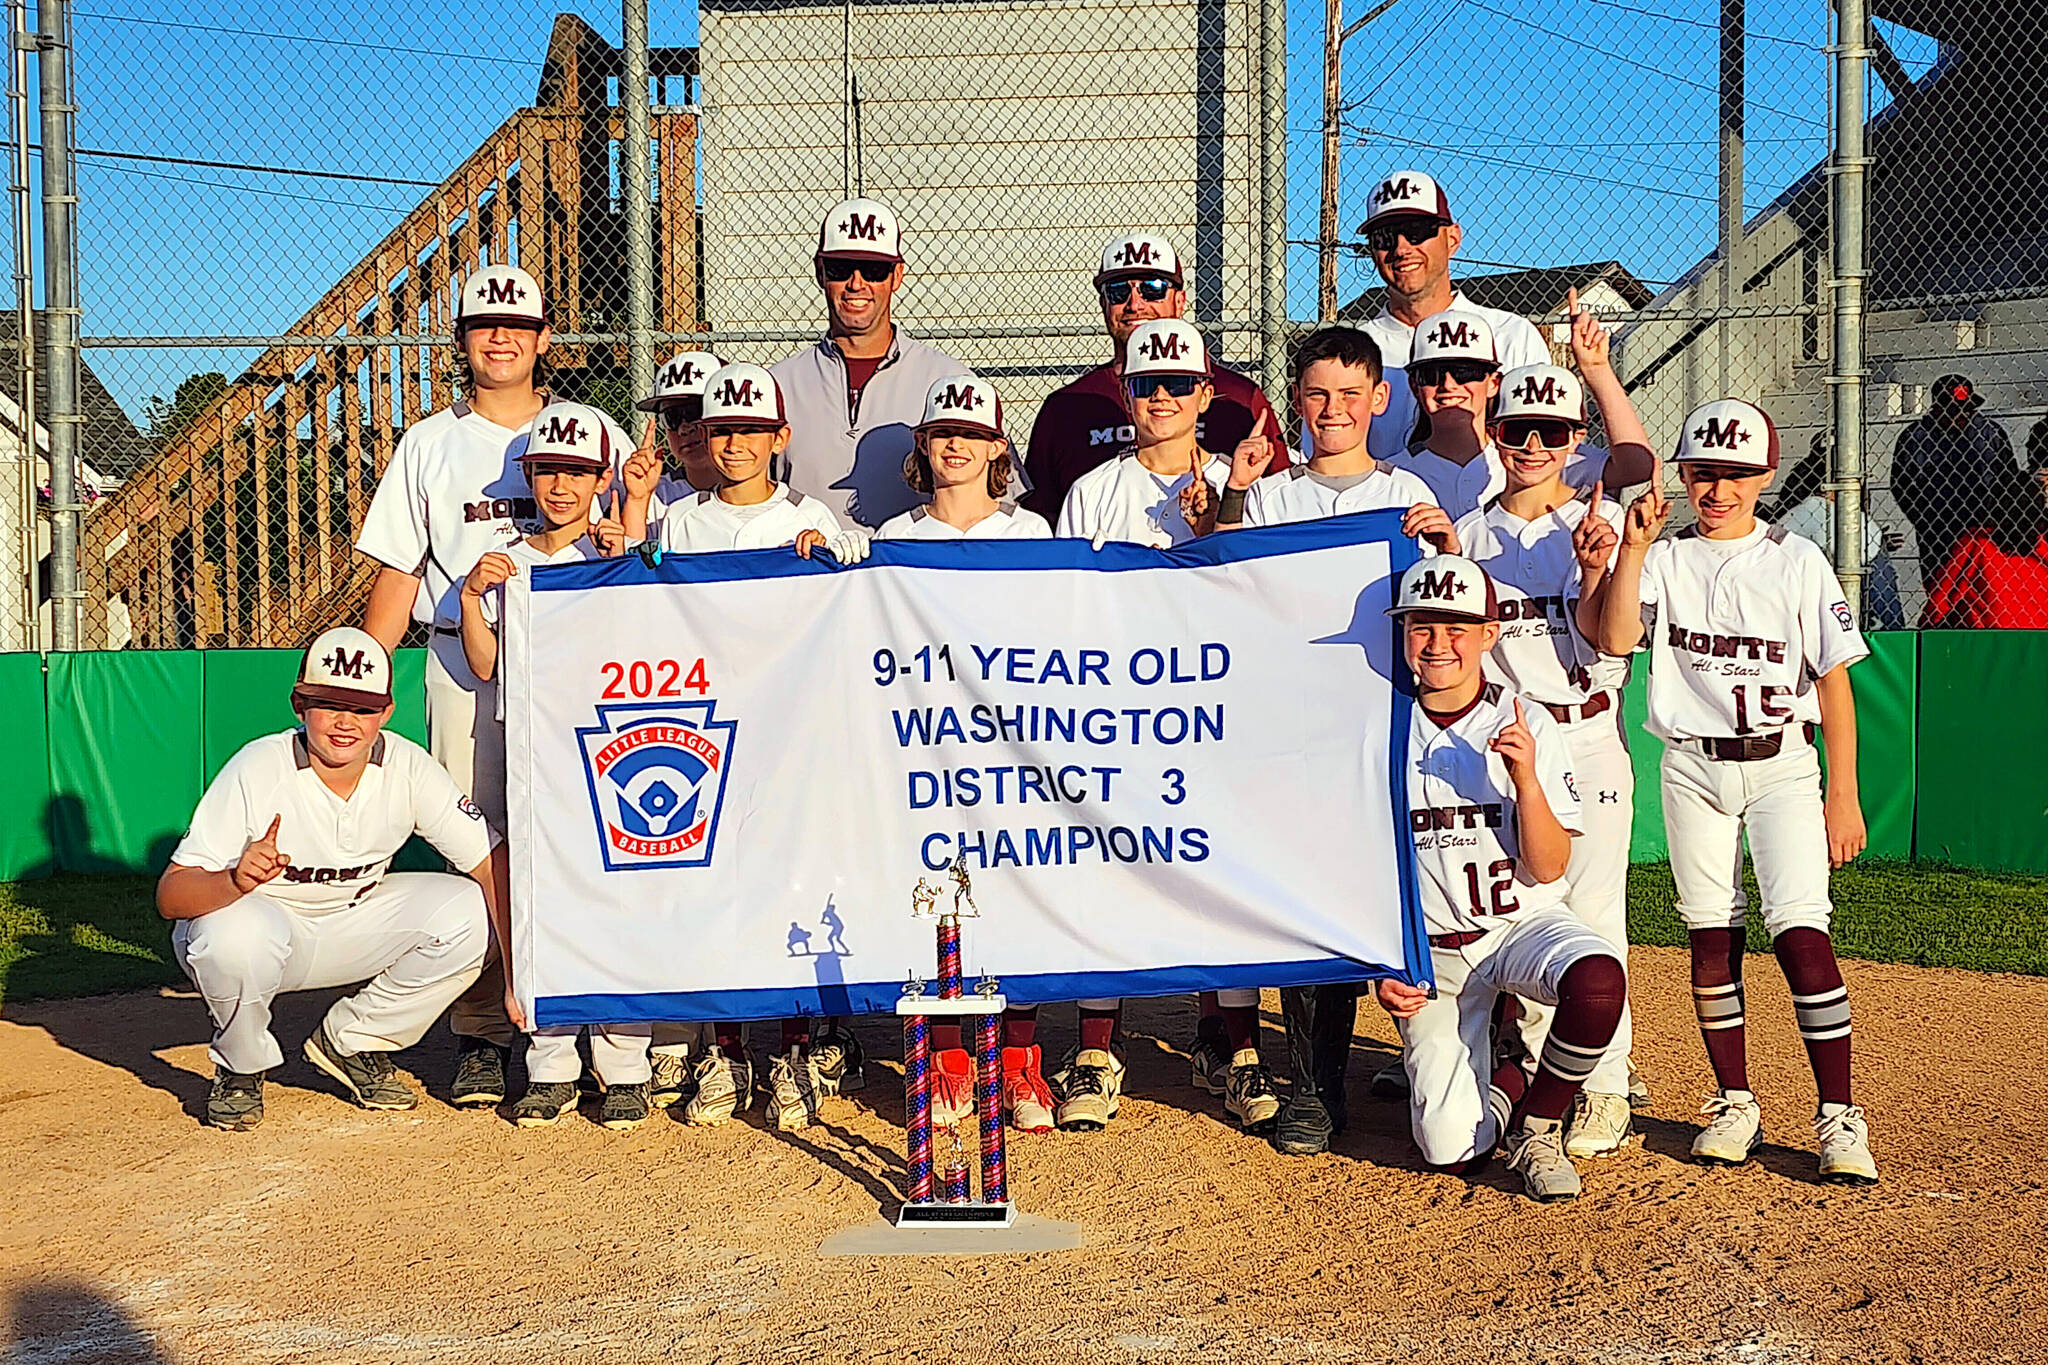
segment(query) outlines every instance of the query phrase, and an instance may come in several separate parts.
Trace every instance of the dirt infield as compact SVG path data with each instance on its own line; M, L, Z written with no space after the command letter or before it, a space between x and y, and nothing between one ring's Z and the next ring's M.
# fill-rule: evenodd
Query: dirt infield
M1418 1171L1401 1109L1366 1099L1361 1083L1387 1055L1392 1032L1376 1007L1361 1009L1350 1130L1328 1157L1289 1160L1227 1128L1216 1105L1190 1088L1181 1052L1194 1020L1186 1001L1134 1003L1128 1022L1132 1097L1109 1132L1018 1140L1013 1187L1022 1208L1084 1225L1084 1250L1020 1258L821 1260L820 1242L893 1204L901 1174L901 1095L886 1072L860 1097L830 1102L826 1127L780 1136L748 1123L697 1131L661 1118L625 1135L580 1120L537 1132L431 1101L410 1115L349 1109L296 1052L328 996L286 998L278 1030L293 1060L274 1078L263 1128L234 1136L198 1126L208 1076L203 1009L195 999L134 995L9 1008L0 1027L0 1134L7 1216L0 1228L0 1362L529 1361L1267 1361L2040 1361L2048 1309L2040 1040L2048 1028L2048 982L1845 963L1857 1010L1858 1077L1885 1183L1868 1192L1812 1184L1811 1094L1780 975L1753 958L1751 1052L1771 1144L1748 1169L1710 1172L1684 1161L1706 1076L1678 953L1637 949L1638 1064L1655 1092L1636 1146L1583 1167L1587 1196L1572 1206L1535 1207L1498 1171L1471 1183ZM443 1035L400 1059L435 1088L444 1087L453 1048ZM891 1058L893 1029L876 1027L869 1042ZM1268 997L1268 1055L1283 1053Z

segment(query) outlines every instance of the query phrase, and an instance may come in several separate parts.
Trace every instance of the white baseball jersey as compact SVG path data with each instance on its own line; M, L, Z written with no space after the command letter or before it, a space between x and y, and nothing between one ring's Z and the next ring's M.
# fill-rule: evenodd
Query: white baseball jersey
M389 567L421 577L413 618L451 631L460 628L460 583L484 553L510 547L537 521L537 506L518 459L526 446L528 430L504 428L476 413L464 402L422 418L407 428L370 504L356 548ZM615 422L605 418L618 466L635 445ZM594 504L593 521L603 515Z
M889 519L875 532L875 540L1029 539L1051 538L1052 528L1036 513L1004 502L997 510L964 531L940 519L926 506L919 506Z
M1711 540L1686 529L1649 547L1640 578L1651 665L1647 729L1665 740L1738 737L1821 720L1815 679L1870 653L1837 577L1823 552L1813 543L1760 520L1751 534L1735 540Z
M1425 483L1413 473L1380 462L1364 478L1339 489L1301 464L1261 477L1246 492L1242 524L1249 527L1303 522L1359 512L1386 509L1404 510L1419 503L1435 504L1437 500Z
M365 897L382 879L392 858L415 832L426 839L458 870L481 865L497 841L477 807L465 797L448 774L420 746L390 731L380 732L356 790L345 802L321 781L306 750L301 730L293 729L252 740L230 759L206 790L171 862L212 872L232 870L250 844L263 836L274 818L280 818L276 846L290 866L260 889L263 895L300 914L315 916L340 912Z
M1412 706L1406 782L1413 844L1425 921L1431 936L1489 929L1490 917L1565 903L1567 882L1534 883L1519 865L1514 787L1503 759L1488 743L1515 719L1514 695L1495 683L1486 683L1472 707L1448 725L1441 725L1419 704ZM1567 748L1554 720L1539 706L1525 699L1522 713L1536 744L1538 779L1553 813L1568 833L1584 831L1579 799Z
M1395 465L1415 474L1432 489L1435 499L1456 522L1501 494L1506 488L1506 470L1497 446L1490 440L1470 462L1460 465L1422 446L1404 452L1394 460ZM1591 489L1604 475L1608 454L1604 448L1581 443L1567 459L1562 476L1566 485L1576 491Z
M1481 565L1495 583L1501 610L1501 636L1482 664L1486 676L1527 699L1555 705L1581 705L1597 692L1620 687L1626 682L1627 661L1600 654L1580 632L1576 612L1582 578L1571 538L1590 509L1587 503L1574 499L1530 522L1513 515L1493 500L1456 522L1457 537L1465 555ZM1600 512L1618 530L1623 510L1604 498Z
M1383 310L1378 315L1356 325L1374 339L1381 352L1385 379L1391 392L1386 412L1374 418L1368 437L1369 452L1379 459L1392 459L1405 450L1413 434L1417 408L1404 368L1412 354L1414 329ZM1448 307L1476 313L1485 318L1492 328L1501 371L1551 362L1550 350L1537 329L1522 316L1476 305L1456 290Z
M828 538L839 533L840 525L824 504L783 484L777 484L771 497L760 503L740 507L723 501L716 493L703 492L669 510L654 536L666 551L680 553L791 546L804 529L815 529Z
M1180 493L1190 486L1190 476L1185 470L1170 478L1153 473L1133 454L1109 460L1073 483L1058 518L1058 536L1092 540L1099 532L1107 540L1128 542L1169 549L1196 538L1181 511ZM1210 454L1203 470L1213 490L1220 490L1230 474L1230 459Z

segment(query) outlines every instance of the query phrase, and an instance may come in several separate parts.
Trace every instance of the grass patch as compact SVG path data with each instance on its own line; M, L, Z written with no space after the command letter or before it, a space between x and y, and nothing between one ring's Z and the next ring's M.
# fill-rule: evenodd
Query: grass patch
M2048 877L1989 873L1925 864L1873 861L1836 873L1834 935L1841 956L1879 961L2048 976ZM169 950L169 927L154 911L152 878L62 875L24 883L0 884L0 1003L70 997L185 982ZM1634 943L1678 947L1686 943L1667 864L1638 865L1630 870L1630 935ZM1752 914L1747 931L1750 951L1769 951L1761 920ZM1757 887L1744 875L1753 906Z
M1983 872L1924 863L1873 861L1836 871L1831 884L1835 907L1831 928L1838 952L1842 957L1925 966L2048 976L2048 876ZM1667 863L1632 866L1629 883L1629 929L1632 943L1683 947L1686 933L1675 909L1675 893ZM1747 945L1750 952L1769 952L1768 937L1755 907L1760 903L1754 879L1745 865L1745 885L1752 910L1747 921Z
M154 878L62 875L34 881L0 885L0 1003L70 997L184 982L183 976L170 955L169 926L154 910Z

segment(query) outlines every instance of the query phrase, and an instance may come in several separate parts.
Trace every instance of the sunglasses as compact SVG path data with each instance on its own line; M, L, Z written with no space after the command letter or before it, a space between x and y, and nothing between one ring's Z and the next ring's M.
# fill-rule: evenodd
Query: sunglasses
M884 283L888 280L896 267L895 262L888 262L841 258L824 258L819 263L819 270L827 282L844 283L850 280L857 274L866 282L872 284Z
M702 408L701 399L686 403L675 403L666 405L660 409L660 415L667 428L671 431L677 431L688 425L701 420Z
M1098 291L1104 303L1113 306L1122 305L1130 298L1133 288L1137 291L1139 297L1148 302L1160 302L1166 299L1173 286L1173 281L1163 277L1147 277L1139 279L1125 279L1105 282L1098 286Z
M1421 245L1437 238L1445 225L1438 220L1428 219L1389 224L1370 229L1367 234L1367 244L1376 252L1387 253L1397 250L1402 241L1412 245Z
M1561 419L1516 417L1503 420L1498 428L1500 445L1512 450L1526 449L1533 442L1545 450L1566 449L1571 443L1573 435L1573 424Z
M1184 374L1130 376L1125 381L1125 389L1132 401L1143 401L1162 389L1171 397L1179 399L1190 397L1205 380L1199 376Z
M1407 368L1412 386L1439 387L1450 381L1465 387L1479 384L1495 372L1496 367L1476 360L1453 360L1427 363Z

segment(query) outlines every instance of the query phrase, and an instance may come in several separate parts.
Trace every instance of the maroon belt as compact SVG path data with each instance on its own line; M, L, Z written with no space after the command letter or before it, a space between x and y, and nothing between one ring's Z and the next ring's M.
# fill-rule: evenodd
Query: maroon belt
M1455 949L1467 946L1480 940L1486 936L1484 931L1475 930L1455 933L1430 936L1429 942L1433 948Z
M1766 735L1731 738L1704 738L1693 741L1700 751L1717 760L1736 762L1759 761L1777 756L1783 750L1784 732L1780 730ZM1812 743L1816 727L1808 723L1801 726L1806 742Z
M1613 707L1615 695L1612 691L1604 691L1595 695L1580 706L1544 703L1545 708L1558 722L1568 724L1593 718L1608 711Z

